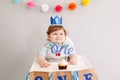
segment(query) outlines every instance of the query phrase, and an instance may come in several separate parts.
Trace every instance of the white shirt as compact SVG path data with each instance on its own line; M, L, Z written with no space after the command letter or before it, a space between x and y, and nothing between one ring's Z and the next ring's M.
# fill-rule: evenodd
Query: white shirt
M72 54L76 54L75 49L73 43L69 37L66 37L66 39L64 43L60 44L54 43L50 41L47 42L47 44L45 44L39 52L39 54L43 55L48 61L58 61L62 59L63 58L68 59L66 58Z

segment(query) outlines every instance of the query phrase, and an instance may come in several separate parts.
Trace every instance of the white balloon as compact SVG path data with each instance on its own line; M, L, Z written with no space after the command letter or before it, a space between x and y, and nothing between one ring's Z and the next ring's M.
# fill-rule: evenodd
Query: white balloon
M47 12L49 8L50 7L46 4L42 4L41 6L41 10L44 12Z

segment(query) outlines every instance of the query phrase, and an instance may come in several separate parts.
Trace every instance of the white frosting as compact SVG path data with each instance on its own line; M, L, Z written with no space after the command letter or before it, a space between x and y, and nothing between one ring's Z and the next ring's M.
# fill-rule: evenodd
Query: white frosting
M62 59L59 63L59 65L67 65L69 63L64 59Z

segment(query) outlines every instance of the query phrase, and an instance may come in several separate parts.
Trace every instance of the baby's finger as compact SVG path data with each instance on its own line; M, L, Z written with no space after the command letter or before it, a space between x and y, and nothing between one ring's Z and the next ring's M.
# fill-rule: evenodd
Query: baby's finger
M44 68L44 64L41 64L40 67Z
M76 64L76 61L74 60L70 60L70 64L76 65L74 64Z

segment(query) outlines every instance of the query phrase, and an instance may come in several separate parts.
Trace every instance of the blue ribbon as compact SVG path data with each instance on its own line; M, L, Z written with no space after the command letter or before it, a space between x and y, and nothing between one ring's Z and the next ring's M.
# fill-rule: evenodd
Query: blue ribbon
M73 74L72 80L79 80L78 75L78 71L74 71Z
M48 73L50 74L50 76L49 80L52 80L52 73Z
M30 78L30 74L29 72L26 76L26 80L29 80Z

